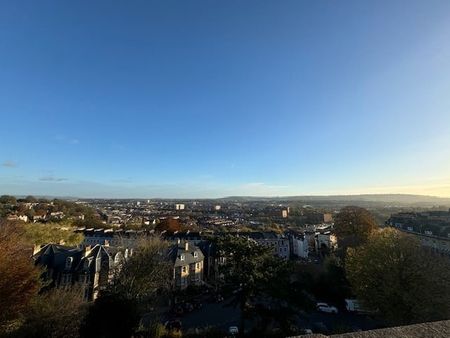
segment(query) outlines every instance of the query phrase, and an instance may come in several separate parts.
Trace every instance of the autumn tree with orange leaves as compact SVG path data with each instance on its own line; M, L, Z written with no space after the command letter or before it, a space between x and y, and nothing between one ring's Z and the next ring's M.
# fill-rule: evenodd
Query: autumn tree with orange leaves
M33 297L37 294L40 289L41 284L40 280L41 270L33 264L31 259L32 251L32 247L23 240L24 229L20 223L11 222L0 220L0 246L1 250L0 259L0 331L12 320L16 319L28 305Z

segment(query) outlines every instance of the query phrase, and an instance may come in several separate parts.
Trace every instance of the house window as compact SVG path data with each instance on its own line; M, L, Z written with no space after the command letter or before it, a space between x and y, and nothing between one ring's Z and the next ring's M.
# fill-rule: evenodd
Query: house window
M183 254L180 255L180 260L183 261L185 260L185 255Z
M197 252L193 252L195 253L193 254L196 259L198 257L198 253Z
M66 260L65 268L68 270L70 270L72 266L73 259L72 257L68 257Z
M196 268L199 269L200 268L200 264L198 263L196 263Z
M186 266L183 266L182 268L182 272L185 273L186 271Z

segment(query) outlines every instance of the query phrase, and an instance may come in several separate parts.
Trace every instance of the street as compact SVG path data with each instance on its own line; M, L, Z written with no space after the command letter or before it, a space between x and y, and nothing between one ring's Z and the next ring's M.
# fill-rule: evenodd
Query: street
M351 331L366 330L376 328L378 323L368 316L355 314L342 311L337 314L329 314L316 311L308 313L299 313L295 321L296 325L299 329L310 329L314 332L320 332L329 333L339 329L345 328ZM185 314L179 317L182 323L183 331L197 328L214 327L227 331L230 326L239 326L240 310L232 306L229 306L227 300L219 303L213 302L205 302L201 308ZM254 324L247 321L246 326L249 330Z

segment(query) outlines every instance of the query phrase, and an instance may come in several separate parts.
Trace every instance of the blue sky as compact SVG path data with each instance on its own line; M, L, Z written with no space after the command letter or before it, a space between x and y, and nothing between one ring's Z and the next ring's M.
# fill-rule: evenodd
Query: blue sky
M415 193L450 196L450 2L445 0L327 1L166 1L2 1L0 14L0 193L97 197L214 197L234 195L279 195L381 193Z

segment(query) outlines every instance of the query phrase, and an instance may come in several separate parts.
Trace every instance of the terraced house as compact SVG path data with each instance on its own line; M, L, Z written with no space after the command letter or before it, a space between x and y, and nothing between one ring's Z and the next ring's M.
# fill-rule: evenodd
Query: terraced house
M182 290L191 285L202 285L203 279L204 256L201 250L191 242L187 241L182 242L180 241L173 246L172 246L169 252L169 256L173 264L173 272L174 288Z
M80 286L84 292L84 298L87 300L95 300L98 296L99 292L105 288L111 280L116 267L132 253L128 249L124 251L117 248L101 245L90 247L81 248L77 247L70 247L53 244L48 244L36 250L33 256L36 264L46 268L46 278L51 281L51 286L64 288L74 285Z

